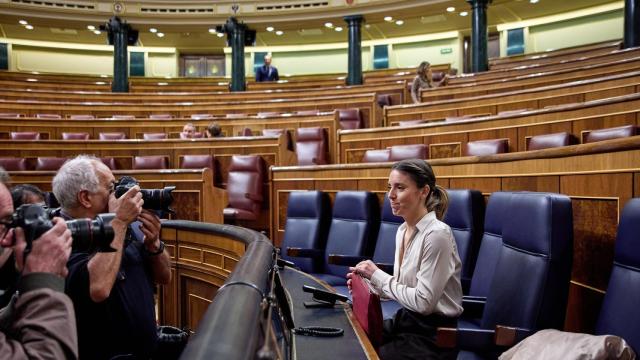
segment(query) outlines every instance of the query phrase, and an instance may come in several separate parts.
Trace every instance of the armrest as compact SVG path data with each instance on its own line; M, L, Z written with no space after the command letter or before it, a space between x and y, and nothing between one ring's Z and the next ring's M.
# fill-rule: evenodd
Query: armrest
M481 318L484 308L486 302L486 298L484 297L467 296L463 296L462 305L464 309L463 313L461 317L468 318Z
M257 194L245 193L245 197L251 200L256 201L263 201L263 199L262 195Z
M320 256L324 256L324 252L323 250L315 249L307 249L290 247L286 249L287 251L287 255L291 257L311 258Z
M378 268L388 274L394 275L393 274L393 264L385 263L376 263L376 266L378 266Z
M346 266L354 266L361 261L365 260L368 258L361 256L354 256L335 254L330 254L328 257L328 262L329 264Z
M489 350L495 347L494 340L495 330L477 329L442 328L437 328L436 337L436 345L442 348L452 348L456 347L460 349L471 350Z
M495 341L496 345L510 347L516 344L525 338L533 334L534 331L525 328L509 327L501 325L497 325L495 333Z

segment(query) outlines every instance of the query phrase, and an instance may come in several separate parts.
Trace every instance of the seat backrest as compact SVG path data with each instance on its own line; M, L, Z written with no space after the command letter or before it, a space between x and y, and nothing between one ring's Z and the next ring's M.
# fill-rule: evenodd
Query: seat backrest
M40 140L40 133L36 132L10 132L10 136L12 140Z
M366 163L379 162L388 162L390 157L390 149L376 149L374 150L366 150L363 156L362 162Z
M35 118L46 119L60 119L62 118L61 115L57 114L36 114Z
M573 241L573 229L571 201L567 196L548 193L519 192L512 193L507 206L508 219L503 226L503 242L481 321L481 327L485 329L494 329L497 324L508 326L526 328L534 331L547 328L563 328L567 302L572 263Z
M347 109L338 109L339 113L339 121L342 129L357 129L362 128L362 115L360 109L356 108L351 108Z
M287 210L287 216L281 254L282 258L293 262L303 271L309 273L318 272L321 268L323 259L321 257L311 258L304 258L290 257L286 255L286 249L292 247L324 250L326 245L326 241L331 218L330 200L327 194L320 191L294 191L289 194Z
M67 132L63 132L62 135L62 139L65 140L89 140L90 138L90 134L86 132L73 133Z
M393 103L391 95L387 94L380 94L378 95L377 96L377 103L380 107L389 106L393 105Z
M99 133L99 139L102 140L121 140L126 139L126 136L124 132L110 132L106 133Z
M393 215L388 196L388 193L385 193L383 203L379 228L372 260L376 263L394 264L395 258L395 242L397 230L404 221L405 220L401 217Z
M398 161L408 159L428 159L428 147L424 144L413 144L411 145L399 145L391 146L390 151L389 161Z
M168 156L158 155L153 155L149 156L134 156L133 169L167 169L169 166L169 161Z
M262 135L265 136L280 136L284 134L286 143L287 145L287 149L292 150L294 149L293 142L290 131L285 129L263 129L262 131Z
M100 159L109 169L113 170L117 170L117 167L116 162L114 157L101 157Z
M81 115L69 115L69 119L72 120L91 120L95 119L95 117L94 115L86 114L88 115L83 115L79 114Z
M399 121L398 124L400 126L410 126L424 124L428 122L428 120L419 119L417 120L411 120Z
M239 118L243 118L247 117L247 114L241 113L228 113L224 116L227 118L232 119Z
M462 265L461 278L470 281L474 268L478 250L483 233L485 207L484 200L482 193L476 190L456 189L447 189L449 200L448 209L443 220L451 229L455 238L458 252Z
M352 191L339 191L336 195L334 202L332 218L325 253L325 265L323 273L334 275L344 278L348 271L348 266L334 265L328 264L328 256L332 254L356 256L368 256L372 255L375 240L379 224L380 211L377 197L372 192Z
M257 117L261 118L272 117L280 116L280 113L278 112L258 112L257 115Z
M590 131L584 135L584 143L589 143L619 138L629 137L637 135L637 126L633 125L626 125L624 126L609 128L594 130Z
M244 210L256 215L259 214L263 200L263 184L265 176L265 167L262 157L255 155L232 155L228 170L227 190L229 202L229 207Z
M550 148L566 146L570 145L574 142L573 137L570 133L566 132L557 133L538 135L531 137L529 141L527 146L527 150L538 150Z
M27 169L27 164L26 159L22 158L15 158L3 157L1 158L0 159L0 167L4 168L7 171L26 171Z
M212 155L185 155L180 158L180 169L196 169L209 168L214 169L214 160Z
M432 74L432 81L436 83L441 81L444 79L445 73L441 71L433 71Z
M482 156L499 154L508 152L508 139L489 139L491 140L486 140L470 141L466 143L464 152L465 156Z
M635 198L627 202L620 217L615 245L614 261L613 267L595 331L596 335L612 334L624 338L636 352L640 351L640 312L638 306L640 302L640 236L640 198Z
M242 136L253 136L253 133L251 129L247 127L246 127L242 129L239 135Z
M490 290L491 284L502 245L502 235L504 222L507 221L507 210L511 193L509 192L493 192L489 198L486 208L484 220L483 232L472 276L468 295L482 297L486 297Z
M149 114L149 119L156 120L169 120L174 118L174 116L170 114L151 114L150 116Z
M296 129L296 152L298 165L318 165L327 163L326 151L327 147L327 138L326 133L323 128L317 127L313 128L300 128Z
M49 171L53 170L57 171L67 160L67 158L51 157L38 157L36 163L35 170L40 171Z
M0 113L0 118L16 118L23 117L23 114L17 113Z
M167 139L167 134L165 133L143 133L143 139L146 140L158 140Z
M213 115L211 114L192 114L191 113L190 118L194 120L208 119L213 118Z

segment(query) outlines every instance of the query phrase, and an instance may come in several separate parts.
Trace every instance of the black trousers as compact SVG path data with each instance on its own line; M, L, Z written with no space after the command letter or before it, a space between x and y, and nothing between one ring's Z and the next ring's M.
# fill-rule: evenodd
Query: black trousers
M435 342L436 332L438 327L456 327L457 319L434 314L426 316L401 308L392 319L385 320L383 326L383 337L382 344L378 351L380 358L386 360L433 359L442 360L457 359L458 349L443 349L438 347Z

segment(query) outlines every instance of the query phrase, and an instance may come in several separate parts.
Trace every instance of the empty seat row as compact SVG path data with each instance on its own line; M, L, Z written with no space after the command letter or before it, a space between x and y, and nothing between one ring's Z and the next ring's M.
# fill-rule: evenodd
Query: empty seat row
M429 159L428 147L423 144L414 144L412 145L400 145L392 146L387 149L375 149L366 151L361 162L376 162L395 161L414 158L423 159ZM505 138L501 139L493 139L470 141L465 143L462 156L483 156L507 153L509 149L509 139ZM577 139L571 134L567 132L547 134L533 136L527 139L526 150L539 150L572 145L578 143ZM627 125L623 126L594 130L585 132L583 138L583 143L591 143L601 141L638 135L638 127L635 125Z
M10 158L4 157L0 159L0 166L9 171L27 171L31 170L42 171L56 171L69 159L62 157L37 157L35 160L35 165L31 165L25 158ZM133 156L133 169L139 170L144 169L167 169L169 166L169 156ZM104 157L100 159L111 169L117 170L116 162L113 157Z

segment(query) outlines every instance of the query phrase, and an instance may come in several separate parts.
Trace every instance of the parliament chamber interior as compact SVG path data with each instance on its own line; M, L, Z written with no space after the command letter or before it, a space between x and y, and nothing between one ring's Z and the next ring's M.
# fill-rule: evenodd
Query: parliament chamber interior
M390 175L396 162L416 158L429 164L448 196L449 208L441 220L452 230L458 259L463 311L455 325L434 329L433 345L456 351L457 359L491 359L520 350L548 359L578 359L577 351L555 337L572 335L615 336L624 349L601 358L624 359L640 349L640 77L640 1L582 0L578 1L512 0L177 1L14 1L0 1L0 165L10 176L7 187L31 183L46 193L49 207L57 207L51 181L66 161L82 154L94 155L112 171L115 178L134 177L145 190L172 188L172 212L163 214L161 237L170 259L171 282L154 287L156 322L186 331L190 335L180 359L383 359L377 325L404 307L397 301L381 301L373 313L356 310L356 295L346 286L349 268L368 258L389 275L398 276L396 233L404 221L391 204ZM427 60L428 86L419 86L418 66ZM560 330L550 338L534 337L550 329Z

